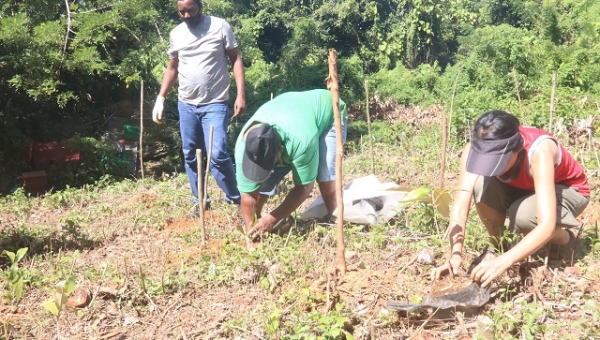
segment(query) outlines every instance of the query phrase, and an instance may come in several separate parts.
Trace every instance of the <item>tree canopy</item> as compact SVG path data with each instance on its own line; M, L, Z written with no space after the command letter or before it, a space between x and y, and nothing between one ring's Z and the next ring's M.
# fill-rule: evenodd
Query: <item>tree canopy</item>
M455 108L458 113L453 124L458 124L486 110L499 107L514 112L525 111L532 117L530 122L543 121L548 115L548 101L552 72L557 71L559 99L556 114L563 117L584 116L597 112L594 104L600 93L600 2L591 0L493 0L484 2L469 0L232 0L205 0L203 12L229 20L239 42L246 69L248 111L252 112L274 93L323 87L328 49L337 49L342 95L350 104L364 101L363 79L370 77L371 91L405 104L425 105L436 104L448 105L456 82ZM136 91L144 79L149 99L157 91L167 59L168 31L179 23L175 1L149 0L74 0L57 1L7 0L0 5L0 120L0 170L23 168L20 151L27 139L56 140L74 136L95 136L108 115L107 106Z

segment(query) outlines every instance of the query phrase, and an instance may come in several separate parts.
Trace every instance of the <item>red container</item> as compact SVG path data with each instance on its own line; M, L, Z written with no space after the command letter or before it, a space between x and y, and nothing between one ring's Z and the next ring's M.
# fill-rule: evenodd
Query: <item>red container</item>
M46 169L51 165L61 166L62 164L70 162L78 162L80 159L80 151L70 146L64 141L62 142L49 142L43 143L37 142L33 144L33 165L35 169Z
M41 169L53 164L59 165L61 158L61 148L60 143L56 142L39 143L35 142L33 150L33 160L34 168Z

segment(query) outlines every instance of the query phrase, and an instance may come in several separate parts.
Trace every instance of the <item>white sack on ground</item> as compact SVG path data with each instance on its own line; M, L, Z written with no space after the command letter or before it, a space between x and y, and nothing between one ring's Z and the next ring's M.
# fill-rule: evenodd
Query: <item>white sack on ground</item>
M406 191L400 191L400 187L393 182L381 183L374 174L352 180L343 190L344 206L344 221L362 224L376 224L391 219L402 209L398 204L408 192ZM321 195L309 205L309 207L301 214L300 218L323 218L328 214ZM337 208L333 215L337 217Z

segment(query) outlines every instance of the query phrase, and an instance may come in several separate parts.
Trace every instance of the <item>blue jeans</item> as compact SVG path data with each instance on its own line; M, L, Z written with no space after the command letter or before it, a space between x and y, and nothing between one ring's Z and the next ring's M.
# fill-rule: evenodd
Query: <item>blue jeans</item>
M336 139L335 124L330 129L324 132L319 138L319 164L317 177L316 179L317 183L327 182L336 180L335 179ZM291 165L286 165L288 166L277 167L273 170L268 178L261 185L260 190L260 194L271 196L275 195L276 193L277 184L291 171L292 167ZM342 139L345 144L347 134L347 119L342 119Z
M194 199L194 203L198 203L198 183L196 149L201 149L203 158L207 157L207 147L210 142L210 127L214 125L210 169L218 185L225 192L225 200L230 203L240 204L240 194L237 188L237 184L232 161L227 151L227 139L228 115L226 103L217 103L198 106L178 101L178 108L180 119L180 128L185 167ZM205 181L201 178L201 187ZM204 165L207 162L203 160Z

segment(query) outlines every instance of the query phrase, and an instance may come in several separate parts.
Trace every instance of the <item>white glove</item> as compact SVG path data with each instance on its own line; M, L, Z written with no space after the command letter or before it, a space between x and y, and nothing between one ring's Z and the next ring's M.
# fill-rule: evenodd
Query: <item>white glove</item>
M164 106L164 103L165 97L158 95L155 102L155 105L152 112L153 120L154 122L158 124L162 124L162 118Z

